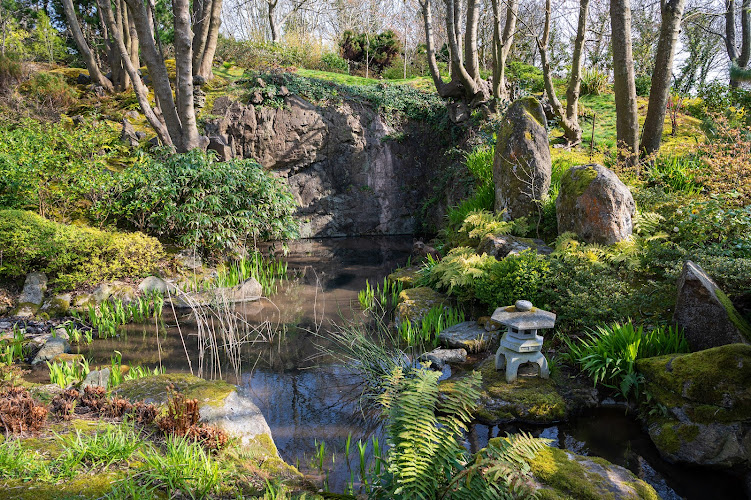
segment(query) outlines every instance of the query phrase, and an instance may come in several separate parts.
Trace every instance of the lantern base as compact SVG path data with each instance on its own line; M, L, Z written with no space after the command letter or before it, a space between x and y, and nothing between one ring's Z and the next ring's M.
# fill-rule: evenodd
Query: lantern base
M549 370L547 361L543 354L539 351L522 353L511 350L501 345L498 349L495 356L495 366L496 370L506 370L505 378L508 383L514 382L517 378L518 369L521 364L529 362L539 365L539 376L544 379L549 378Z

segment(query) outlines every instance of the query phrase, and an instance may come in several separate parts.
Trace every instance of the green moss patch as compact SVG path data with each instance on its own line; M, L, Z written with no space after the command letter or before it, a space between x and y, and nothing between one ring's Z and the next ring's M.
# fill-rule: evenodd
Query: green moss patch
M751 420L751 346L743 344L732 344L683 355L671 355L645 359L637 361L637 370L647 379L647 388L655 397L656 401L667 407L682 407L698 423L709 423L721 421Z
M588 165L581 168L573 168L567 171L563 176L561 180L561 191L565 193L570 199L575 199L582 195L599 174L593 166Z
M419 266L409 266L411 267L398 268L393 273L389 274L387 278L390 283L402 285L404 290L414 287L419 277Z
M751 342L751 325L742 317L726 294L718 288L715 289L715 294L719 302L725 309L729 319L738 329L741 334L746 340Z
M224 381L208 381L188 374L176 373L168 373L125 382L116 389L117 394L133 401L143 400L157 404L165 404L169 398L168 387L173 386L178 391L186 395L186 397L198 399L200 403L216 406L223 404L224 400L235 390L234 386Z
M653 488L626 469L615 466L604 460L576 455L557 448L545 448L530 463L533 475L542 485L540 498L568 500L570 499L583 500L622 499L626 498L656 500L660 498Z
M567 404L560 392L555 379L542 379L538 377L519 377L515 382L508 384L505 379L505 372L495 370L494 358L491 357L480 365L479 369L482 375L481 396L475 415L478 420L484 423L492 424L517 420L532 423L548 423L563 420L567 414ZM443 382L438 386L444 391L448 391L454 386L455 378Z

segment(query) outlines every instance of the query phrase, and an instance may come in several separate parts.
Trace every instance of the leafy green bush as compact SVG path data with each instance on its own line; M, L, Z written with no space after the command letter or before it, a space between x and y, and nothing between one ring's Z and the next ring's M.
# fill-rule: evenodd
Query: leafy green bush
M494 147L488 144L476 147L472 151L465 154L465 164L475 180L475 189L474 194L456 206L449 208L447 214L449 231L454 231L462 225L469 214L478 211L490 211L494 210L495 192L493 177Z
M616 323L606 326L599 326L593 330L589 330L584 336L574 340L563 337L568 349L567 358L577 365L594 380L595 384L599 383L617 390L626 398L634 390L638 396L638 379L635 373L635 361L639 359L668 354L689 352L688 344L682 332L671 327L660 327L645 333L642 326L636 327L629 321L623 324Z
M357 63L364 68L366 64L370 64L370 71L379 74L386 68L390 66L393 60L397 57L401 50L401 42L393 31L389 30L376 34L356 33L350 30L345 30L339 41L339 45L343 59Z
M520 299L529 300L534 304L538 303L539 291L549 280L550 272L550 263L548 259L531 250L527 250L517 255L512 255L491 264L486 274L476 279L475 290L476 298L491 311L496 307L509 305Z
M31 212L14 210L0 210L0 277L20 277L31 271L42 271L48 274L58 289L71 288L84 284L94 284L109 280L132 276L142 276L152 272L163 253L162 245L156 240L139 233L110 232L87 227L60 224L43 218Z
M85 125L73 128L67 127L60 123L44 123L34 120L23 120L17 125L11 124L0 126L0 208L34 209L43 216L62 220L94 215L88 209L108 192L114 180L114 172L110 170L110 164L124 150L115 132L106 125Z
M651 76L642 74L635 78L636 90L636 94L639 96L649 96L651 89Z
M319 67L318 69L325 71L339 73L347 73L348 69L347 61L338 54L333 52L327 52L322 55Z
M207 254L216 254L233 250L257 239L284 239L296 236L297 223L293 216L295 205L294 199L283 181L268 173L254 160L237 160L218 162L213 154L195 150L184 154L172 154L168 152L127 169L119 176L117 192L103 201L100 208L113 218L128 221L138 229L148 233L176 240L181 246L194 247Z
M530 92L540 92L544 90L544 81L541 69L531 65L526 64L520 61L509 61L506 66L506 77L509 81L518 83L520 87Z
M77 93L75 89L67 83L62 75L45 72L40 72L35 74L26 82L21 87L21 91L25 94L36 99L46 105L56 108L65 108L70 106L76 102L77 98Z

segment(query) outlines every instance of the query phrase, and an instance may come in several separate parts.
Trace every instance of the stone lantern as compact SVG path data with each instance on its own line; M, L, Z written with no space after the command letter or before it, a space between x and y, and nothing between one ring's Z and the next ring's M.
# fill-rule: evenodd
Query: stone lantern
M533 307L531 302L524 300L519 300L513 306L501 307L497 308L492 316L493 320L507 327L495 356L495 364L496 370L506 369L506 381L510 383L516 380L519 366L524 363L530 362L539 365L539 374L541 378L549 378L549 371L547 361L541 351L543 340L542 336L537 334L539 330L553 328L555 324L556 314Z

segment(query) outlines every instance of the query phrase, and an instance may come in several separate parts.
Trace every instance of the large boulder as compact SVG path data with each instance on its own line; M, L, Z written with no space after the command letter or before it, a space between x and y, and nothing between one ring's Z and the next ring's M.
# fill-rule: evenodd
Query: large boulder
M18 299L18 306L15 315L21 317L31 317L38 311L43 302L44 294L47 289L47 277L44 273L38 272L32 272L26 276L24 286L21 294Z
M548 255L552 253L553 249L547 246L543 240L537 239L525 238L509 235L501 235L487 234L481 241L477 248L477 253L481 255L484 253L492 256L499 260L511 255L517 255L523 251L531 249L542 255Z
M652 403L655 408L662 408L663 412L650 412L647 421L649 435L662 455L670 461L699 465L719 467L743 466L751 468L751 346L744 344L731 344L689 354L660 356L637 361L637 370L646 379L646 389L652 396Z
M410 266L396 269L395 271L388 275L387 279L390 283L398 285L401 284L403 290L404 289L413 288L420 277L420 266Z
M138 290L143 293L150 293L157 292L165 295L169 292L174 293L176 289L175 285L171 284L156 276L151 276L144 278L138 286Z
M537 203L547 195L551 183L552 167L545 115L539 101L533 97L525 97L514 102L510 107L497 131L497 138L493 170L493 178L495 186L495 211L504 213L504 217L508 219L530 216L538 209Z
M556 201L556 209L559 233L574 232L587 242L610 245L628 238L634 229L632 219L635 214L636 206L629 189L612 171L601 165L593 164L571 167L562 177L559 195Z
M221 380L209 381L187 374L171 373L127 381L116 388L116 393L133 401L141 400L159 405L167 404L170 394L167 388L171 386L187 397L198 400L199 405L200 421L209 424L213 424L223 429L231 436L238 438L244 447L258 456L280 461L269 427L261 411L250 398L239 392L235 386Z
M443 370L446 364L460 364L466 362L467 358L467 351L461 348L457 349L447 349L437 348L421 355L420 359L431 363L431 367L438 370Z
M676 324L683 328L687 340L692 350L696 351L733 343L749 343L751 339L751 327L735 308L730 300L700 266L691 261L687 261L684 266L678 282L678 293L673 319Z
M65 316L69 313L72 299L72 295L69 293L65 293L56 295L45 300L41 307L40 311L46 314L50 317L60 317Z

